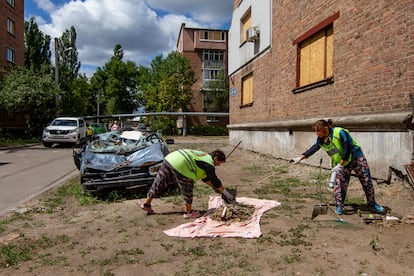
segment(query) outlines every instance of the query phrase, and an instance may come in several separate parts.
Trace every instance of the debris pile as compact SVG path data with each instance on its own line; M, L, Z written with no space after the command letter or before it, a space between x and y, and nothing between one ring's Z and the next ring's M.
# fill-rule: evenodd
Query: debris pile
M251 219L253 214L255 210L255 207L251 205L237 204L224 204L217 208L214 213L210 214L209 217L214 220L219 221L225 221L227 225L233 222L247 221Z

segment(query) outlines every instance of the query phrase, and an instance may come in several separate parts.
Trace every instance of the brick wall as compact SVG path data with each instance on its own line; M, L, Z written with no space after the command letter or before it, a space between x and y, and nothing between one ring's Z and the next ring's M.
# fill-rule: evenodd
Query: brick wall
M0 2L0 67L7 67L15 65L24 65L24 0L15 0L15 8L11 7L5 0ZM15 64L8 62L6 58L6 47L12 48L15 52ZM8 18L14 21L15 25L15 31L14 35L7 32L7 22Z
M414 91L414 1L405 0L397 1L382 0L374 1L328 1L324 0L306 1L273 1L272 14L272 47L269 51L241 69L233 76L231 86L237 87L238 93L230 98L230 124L263 121L332 117L367 114L411 111L410 96ZM296 45L291 44L294 40L336 12L341 14L334 22L334 83L295 94L291 91L296 87ZM241 77L253 71L254 85L253 106L240 108L241 96Z

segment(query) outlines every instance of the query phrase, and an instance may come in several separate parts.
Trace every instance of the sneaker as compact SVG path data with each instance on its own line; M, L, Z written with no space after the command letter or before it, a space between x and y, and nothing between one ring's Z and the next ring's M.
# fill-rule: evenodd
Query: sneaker
M339 207L336 207L335 213L338 215L342 215L343 213L343 208L338 206Z
M369 205L374 208L377 213L383 213L385 212L385 208L380 205L376 203L371 204Z
M191 211L191 213L187 213L182 216L187 219L194 218L199 218L201 216L199 212L195 211Z
M147 204L141 204L141 209L147 212L147 215L150 215L155 213L153 209L152 210L151 205Z

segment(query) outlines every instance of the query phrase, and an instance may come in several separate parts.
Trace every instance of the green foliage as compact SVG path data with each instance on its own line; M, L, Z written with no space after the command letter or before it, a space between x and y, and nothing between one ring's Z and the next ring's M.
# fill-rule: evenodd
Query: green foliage
M184 57L174 50L164 60L161 55L158 56L151 62L151 68L140 67L140 90L142 91L145 102L145 108L147 112L175 112L180 109L185 110L191 99L192 94L191 87L195 81L194 76L194 72L191 67L188 59Z
M11 115L15 112L21 112L25 115L26 131L26 135L31 135L35 136L40 134L44 126L54 115L55 93L59 91L51 75L39 73L37 73L29 69L19 68L12 71L2 79L0 103L0 110L3 110L6 114Z
M106 63L103 68L98 68L91 79L91 89L95 94L100 92L100 104L105 114L132 113L136 109L138 104L135 96L138 94L138 77L139 71L134 63L130 61L125 62L122 60L123 56L123 51L121 45L117 44L114 48L114 53L109 62Z
M227 136L228 134L228 130L227 128L222 126L204 125L198 125L196 126L191 126L188 131L189 135L202 136Z
M216 80L208 82L201 92L203 93L204 97L204 110L207 112L228 112L229 108L229 102L228 83L226 79L225 71L224 69L219 72Z
M51 39L49 35L45 35L39 30L34 18L35 17L31 17L28 23L26 20L24 25L25 31L25 40L24 63L26 68L31 69L36 72L40 71L43 65L47 65L50 71L51 66L50 57L51 59L50 43Z

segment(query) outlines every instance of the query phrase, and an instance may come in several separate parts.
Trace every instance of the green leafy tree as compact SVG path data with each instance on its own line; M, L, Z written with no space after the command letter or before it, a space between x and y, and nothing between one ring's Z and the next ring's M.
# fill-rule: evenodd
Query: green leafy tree
M229 108L229 92L228 83L227 79L225 75L225 70L220 70L217 79L208 83L206 87L201 91L204 96L204 104L205 108L204 108L206 112L228 112Z
M124 113L132 113L136 110L138 103L136 95L138 94L138 79L139 71L135 63L130 61L124 62L123 57L124 54L121 45L117 44L114 48L112 57L102 68L98 68L91 79L91 85L95 98L99 92L100 103L105 114Z
M71 28L66 30L61 37L55 39L55 66L58 65L58 68L55 67L55 77L62 91L59 95L59 104L58 109L60 114L75 116L78 116L84 113L90 106L88 102L81 98L90 99L91 95L87 80L85 76L79 76L79 71L81 64L78 60L78 53L76 45L76 40L77 36L75 27L71 26ZM81 109L83 112L79 113Z
M39 30L34 18L32 17L29 21L25 21L24 25L25 31L25 42L24 59L24 63L26 68L31 69L35 72L39 72L42 66L47 65L50 69L51 64L50 60L51 56L50 45L50 41L51 39L49 35L44 34Z
M174 50L164 60L161 54L154 58L150 68L140 67L140 89L141 93L140 96L145 105L146 112L176 112L180 110L186 111L192 96L191 86L195 83L194 72L190 65L189 59L183 56ZM164 133L171 133L175 127L175 118L161 116L152 120L151 124Z
M20 112L24 113L26 128L26 135L31 136L39 136L44 126L54 116L55 112L54 108L55 98L55 92L58 91L54 80L50 74L43 74L35 73L32 69L20 68L12 71L2 79L1 85L0 98L0 110L9 115Z

